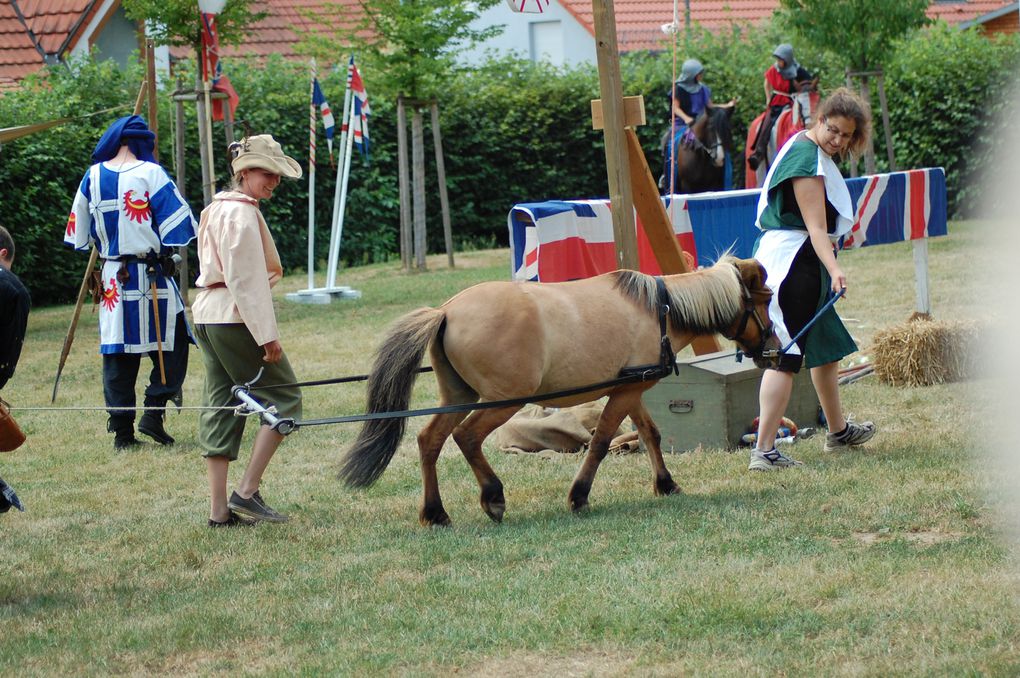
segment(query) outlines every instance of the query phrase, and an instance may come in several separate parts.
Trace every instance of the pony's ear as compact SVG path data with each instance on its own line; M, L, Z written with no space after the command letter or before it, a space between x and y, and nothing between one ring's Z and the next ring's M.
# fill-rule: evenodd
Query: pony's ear
M755 259L742 259L735 262L743 284L750 290L754 289L760 286L764 280L763 273L764 270L759 262Z
M753 296L757 293L762 293L767 292L770 298L771 293L766 286L767 272L763 265L756 259L751 258L738 261L737 265L742 281L747 289Z

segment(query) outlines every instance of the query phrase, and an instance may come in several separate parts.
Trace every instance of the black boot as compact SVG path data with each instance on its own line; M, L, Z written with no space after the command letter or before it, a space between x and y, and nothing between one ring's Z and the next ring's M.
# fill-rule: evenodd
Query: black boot
M134 421L132 416L116 415L111 415L108 420L108 431L115 433L114 444L114 450L125 450L140 445L140 441L135 438L134 433Z
M161 445L169 446L175 444L175 439L167 433L164 427L163 419L165 414L163 410L146 410L139 421L138 428L139 432L151 438Z

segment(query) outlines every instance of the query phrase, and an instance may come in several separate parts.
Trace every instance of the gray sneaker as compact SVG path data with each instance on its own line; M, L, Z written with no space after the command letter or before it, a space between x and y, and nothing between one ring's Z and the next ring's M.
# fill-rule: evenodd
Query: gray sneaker
M248 499L242 498L236 491L231 494L228 504L228 508L240 516L251 520L282 523L288 521L289 517L276 511L265 503L258 490Z
M755 449L751 452L750 462L747 470L756 471L768 471L787 468L802 465L802 462L787 457L773 448L772 450L766 451Z
M830 452L844 449L850 447L860 445L868 441L874 436L877 431L875 424L870 421L866 421L859 424L847 418L847 429L841 433L827 433L824 448L825 452Z

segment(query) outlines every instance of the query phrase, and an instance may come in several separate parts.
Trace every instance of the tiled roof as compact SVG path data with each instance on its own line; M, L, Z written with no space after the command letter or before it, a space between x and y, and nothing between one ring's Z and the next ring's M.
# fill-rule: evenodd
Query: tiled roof
M44 60L36 44L48 55L70 47L92 13L98 10L101 0L0 0L0 91L12 87L25 76L42 68ZM333 33L337 22L325 8L335 6L349 8L352 17L360 13L360 0L266 0L255 5L268 11L269 15L253 27L250 37L240 47L224 47L223 56L263 58L271 54L280 54L286 58L305 58L294 50L303 31ZM615 0L614 8L618 29L618 46L623 51L664 48L666 40L660 26L672 22L673 0ZM770 17L780 6L779 0L691 0L691 21L711 30L719 30L735 22L758 23ZM928 11L928 17L943 19L954 26L1016 3L999 0L961 0L954 2L934 0ZM593 34L593 16L591 0L560 0L563 6ZM171 53L177 56L189 55L189 49L175 48ZM309 13L330 16L326 21L308 17ZM679 3L681 24L683 21L683 3ZM16 15L15 6L24 17L24 22Z
M643 49L662 49L667 38L661 29L661 25L671 23L673 18L673 0L614 0L614 10L617 26L618 47L622 52ZM734 23L758 23L770 17L780 6L779 0L698 0L690 3L691 22L715 32ZM591 0L561 0L562 5L581 22L589 31L593 31L593 12ZM679 2L679 19L681 26L684 21L684 4Z
M951 25L955 25L995 11L1016 3L997 0L940 1L935 0L929 7L926 14L931 18L944 20Z
M614 11L618 29L617 34L618 47L622 51L662 48L665 38L660 26L672 22L673 0L614 0ZM693 0L690 4L691 22L714 32L736 23L758 23L770 17L780 6L779 0ZM942 1L934 0L927 12L928 17L942 19L953 26L1016 3L999 0L970 0ZM593 34L593 13L591 0L560 0L565 8ZM679 23L684 22L684 2L679 2Z
M353 20L336 23L336 8L351 8L351 15L356 16L354 12L360 13L360 6L357 0L269 0L263 3L256 3L255 7L268 13L267 17L253 25L248 38L239 46L226 46L221 49L222 56L235 58L239 57L261 59L273 54L278 54L288 59L303 59L307 58L296 51L297 44L305 32L316 33L332 33L337 26L352 27ZM173 48L170 53L175 57L192 56L189 48Z
M0 89L8 88L27 75L41 69L45 61L40 49L47 54L55 54L64 47L70 34L80 25L80 20L93 8L94 0L4 0L0 5Z

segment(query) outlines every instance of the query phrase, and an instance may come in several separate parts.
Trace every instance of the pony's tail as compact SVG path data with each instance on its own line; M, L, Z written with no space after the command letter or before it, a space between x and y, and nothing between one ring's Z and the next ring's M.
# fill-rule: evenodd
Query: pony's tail
M441 309L421 308L407 314L394 322L381 343L369 376L367 388L368 396L367 411L371 413L400 411L407 410L420 363L426 350L438 334L445 319L445 313ZM339 477L348 487L365 487L374 483L388 466L405 432L406 418L366 420L353 446L341 462Z

